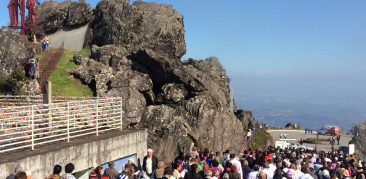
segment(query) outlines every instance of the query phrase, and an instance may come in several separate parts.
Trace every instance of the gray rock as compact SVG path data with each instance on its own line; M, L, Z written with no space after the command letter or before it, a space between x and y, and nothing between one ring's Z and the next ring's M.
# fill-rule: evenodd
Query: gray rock
M353 140L356 148L355 154L359 155L358 156L358 157L363 158L366 156L366 124L365 122L361 122L363 123L360 123L354 127L354 131L353 131L355 135Z
M91 27L93 31L93 43L100 46L113 44L116 45L122 45L131 51L135 51L141 49L150 49L157 53L165 55L171 58L180 58L185 54L186 48L184 38L184 32L183 17L175 10L171 6L153 3L146 3L139 1L136 2L132 5L124 0L103 0L96 6L94 19L91 24Z
M63 28L66 19L68 15L68 9L72 2L68 2L58 3L55 1L48 1L43 3L39 6L37 6L37 22L40 27L38 31L37 30L37 34L50 34L55 32Z
M162 99L161 98L161 102L172 103L176 103L182 101L188 96L188 92L185 88L183 84L169 83L162 87L162 92L160 95Z
M81 1L74 2L69 6L67 19L66 20L66 25L69 26L78 26L86 24L90 22L92 18L92 9L90 5L83 0L79 0Z
M22 70L23 70L23 65L34 55L32 51L29 46L30 46L30 44L24 36L21 36L17 33L16 33L9 29L0 29L0 75L1 77L5 77L9 75L17 69Z

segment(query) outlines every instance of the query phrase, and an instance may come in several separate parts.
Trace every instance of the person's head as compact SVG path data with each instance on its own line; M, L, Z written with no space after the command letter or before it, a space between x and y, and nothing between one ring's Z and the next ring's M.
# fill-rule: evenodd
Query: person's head
M114 162L109 162L108 165L109 168L114 168Z
M254 171L259 171L259 166L258 165L254 165L254 169L253 167Z
M103 167L99 166L97 166L94 171L95 171L96 174L101 174L102 172Z
M153 150L152 149L148 149L147 151L147 155L148 157L152 157L153 155Z
M53 169L53 174L61 175L60 174L62 170L62 167L59 165L55 165Z
M213 167L218 167L219 166L219 162L217 160L213 160L212 163L211 163Z
M173 175L173 169L170 167L166 167L164 170L164 175L170 175L168 176Z
M190 167L191 174L192 173L196 173L198 166L196 163L194 165L193 163Z
M165 168L165 164L164 161L159 161L157 165L158 170L159 169L161 169Z
M123 169L125 172L129 173L130 172L132 168L131 164L127 163L127 165L126 163Z
M230 154L230 159L235 159L236 158L236 154Z
M27 176L25 172L21 171L19 172L17 172L14 178L15 179L27 179Z
M75 168L75 167L72 163L68 163L65 167L65 172L68 173L72 173Z
M181 169L181 165L177 163L173 163L172 165L173 169L175 169L179 171Z

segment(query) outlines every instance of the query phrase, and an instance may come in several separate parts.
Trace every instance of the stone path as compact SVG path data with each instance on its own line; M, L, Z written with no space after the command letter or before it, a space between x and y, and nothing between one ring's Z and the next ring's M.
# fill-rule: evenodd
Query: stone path
M305 134L304 130L267 130L267 131L273 138L274 142L277 140L279 140L280 133L283 132L283 133L286 132L287 134L287 139L296 139L296 142L294 143L300 143L298 142L302 139L301 138L305 140L305 139L310 138L316 138L317 136L318 135L310 134ZM347 146L348 148L348 143L352 138L351 136L345 135L341 135L340 145L335 145L336 150L339 146ZM331 145L328 143L324 145L317 144L317 149L318 151L320 150L331 151ZM319 135L319 139L327 139L331 136ZM315 144L306 144L304 143L305 146L315 148Z

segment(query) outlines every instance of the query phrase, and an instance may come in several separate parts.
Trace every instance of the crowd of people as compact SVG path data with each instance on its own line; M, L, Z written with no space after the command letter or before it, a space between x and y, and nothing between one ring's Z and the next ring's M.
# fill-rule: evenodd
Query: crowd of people
M358 160L352 155L344 154L340 151L328 152L323 151L319 152L302 149L283 149L270 146L264 150L254 150L250 149L237 153L231 152L227 150L222 153L213 151L208 149L196 148L193 143L188 151L180 150L176 158L171 163L166 163L154 156L153 150L149 149L141 164L135 164L131 161L124 165L121 173L116 169L113 162L108 163L108 168L104 169L99 165L89 174L89 179L137 179L141 178L152 179L352 179L365 179L365 162ZM75 167L72 163L65 165L65 173L61 176L62 167L58 165L55 166L52 174L45 179L76 179L72 174ZM25 179L26 173L18 170L12 176L16 179Z

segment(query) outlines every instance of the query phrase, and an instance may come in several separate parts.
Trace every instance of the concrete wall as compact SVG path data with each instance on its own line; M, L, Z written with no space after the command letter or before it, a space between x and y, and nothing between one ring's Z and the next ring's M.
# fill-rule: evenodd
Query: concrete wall
M56 150L48 152L47 151L41 154L28 157L24 155L24 158L0 164L0 179L4 178L13 172L14 168L19 165L24 169L31 171L33 179L42 179L52 173L53 167L56 164L63 166L63 174L64 170L64 166L71 161L76 167L75 171L80 171L111 161L130 155L136 154L138 158L142 159L146 153L147 145L147 134L146 130L138 130L126 133L126 132L119 135L115 135L112 137L107 137L103 139L100 139L81 144L77 144ZM18 155L22 155L22 153L18 153Z

